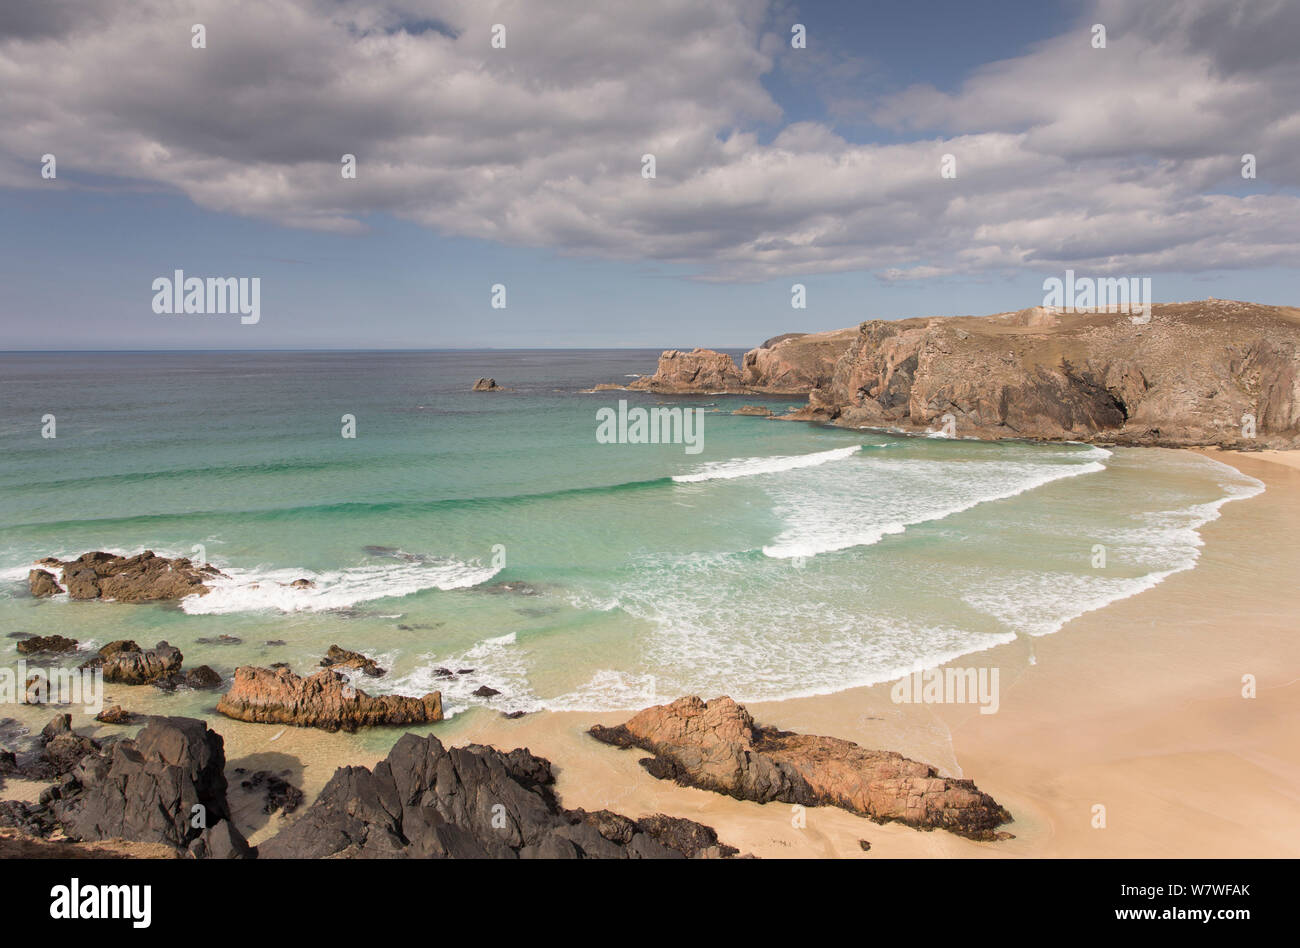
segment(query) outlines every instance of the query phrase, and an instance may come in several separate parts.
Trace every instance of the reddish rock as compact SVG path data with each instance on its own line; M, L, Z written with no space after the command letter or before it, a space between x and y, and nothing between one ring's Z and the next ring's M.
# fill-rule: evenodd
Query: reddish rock
M381 667L373 660L361 653L341 648L337 645L331 645L328 650L327 655L319 664L323 667L345 667L358 670L370 677L378 677L386 674L386 670Z
M440 691L418 698L392 695L372 696L350 686L342 675L329 669L323 669L304 679L285 668L272 670L248 665L236 669L230 690L223 695L217 705L218 712L232 718L250 722L315 727L330 731L353 731L365 726L422 724L443 720Z
M643 390L666 394L707 393L737 393L743 391L741 374L734 361L729 355L711 350L697 348L690 352L670 350L661 353L656 373L652 376L644 376L635 380L627 387L631 390Z
M1300 309L1214 299L1152 306L1149 322L1134 324L1131 314L1098 312L1069 313L1041 307L983 317L964 316L867 321L852 329L777 337L745 355L738 381L727 369L722 353L665 351L654 376L637 380L631 387L680 394L714 392L808 394L808 406L781 418L920 432L937 430L951 414L958 437L1098 441L1130 445L1217 445L1236 449L1300 447ZM1255 416L1255 437L1243 436L1244 415Z
M624 724L611 728L596 726L589 731L597 740L622 747L638 747L656 755L642 762L653 776L747 800L837 806L880 822L899 821L921 829L941 828L975 839L997 839L996 827L1011 820L1010 814L968 780L941 777L934 768L894 752L869 750L842 739L793 733L756 725L744 707L724 696L707 703L694 695L640 712Z

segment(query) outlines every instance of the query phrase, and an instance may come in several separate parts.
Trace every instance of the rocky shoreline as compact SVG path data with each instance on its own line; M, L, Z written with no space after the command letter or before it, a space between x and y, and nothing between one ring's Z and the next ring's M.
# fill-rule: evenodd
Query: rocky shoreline
M1123 313L1069 312L1043 307L982 317L964 316L867 321L847 330L779 336L746 353L739 367L728 355L710 350L664 351L654 375L637 379L627 388L667 395L737 394L802 395L809 399L801 411L776 417L907 433L945 431L958 437L1080 441L1149 446L1214 446L1244 450L1300 447L1300 309L1212 299L1198 302L1153 305L1146 321Z
M606 810L565 809L556 795L551 763L521 748L506 752L482 745L447 748L434 736L403 735L375 768L340 767L310 807L274 836L253 848L234 824L229 801L223 738L198 718L151 717L136 737L97 741L74 733L65 714L56 716L37 738L38 750L22 763L14 752L0 751L0 774L54 782L35 804L0 800L0 856L134 855L130 844L146 844L141 855L171 854L193 858L728 858L738 853L706 825L662 814L634 819ZM276 776L259 772L243 782L244 789L264 789L267 812L296 809L303 794Z
M284 811L286 821L276 834L253 847L233 821L223 738L201 719L149 716L135 737L92 738L74 731L69 714L57 714L24 750L12 722L0 722L0 734L15 750L0 749L0 787L7 776L48 784L36 802L0 800L0 855L99 854L170 854L194 858L726 858L740 854L707 825L661 813L633 818L608 810L567 809L556 794L553 764L521 747L506 752L480 743L448 748L434 735L403 734L375 767L341 766L307 808L297 813L304 794L277 773L234 771L243 791L263 794L262 812ZM839 807L877 822L897 821L921 830L942 829L980 841L1009 838L995 829L1012 817L970 781L939 777L934 769L891 752L866 750L846 740L794 734L755 724L744 709L726 697L707 702L691 697L645 710L621 726L591 728L592 737L618 747L644 747L656 756L642 762L653 776L748 801ZM128 725L136 718L116 707L106 720Z

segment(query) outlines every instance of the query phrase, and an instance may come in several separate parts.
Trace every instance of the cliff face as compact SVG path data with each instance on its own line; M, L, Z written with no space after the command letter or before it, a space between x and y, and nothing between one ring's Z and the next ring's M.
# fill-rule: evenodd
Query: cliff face
M1129 314L1062 314L1042 307L984 317L948 317L866 322L853 330L782 337L746 354L738 383L719 391L809 394L809 404L796 417L845 425L921 431L947 427L959 437L1061 439L1141 444L1289 447L1300 445L1300 309L1207 299L1201 302L1154 305L1149 323L1135 324ZM659 391L698 391L661 359L659 373L644 386ZM1254 438L1244 415L1254 418Z

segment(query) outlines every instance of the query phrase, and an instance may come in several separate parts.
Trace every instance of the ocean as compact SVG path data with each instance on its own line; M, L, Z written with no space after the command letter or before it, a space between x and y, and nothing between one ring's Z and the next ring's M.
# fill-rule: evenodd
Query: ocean
M449 716L480 704L502 711L635 709L690 693L754 701L832 692L878 682L1015 639L1057 633L1071 618L1143 591L1197 562L1200 528L1227 502L1262 491L1260 482L1193 452L899 436L732 415L741 404L786 411L803 399L723 396L676 398L585 388L653 371L658 350L539 351L0 353L0 631L66 635L93 645L127 637L147 646L164 639L183 650L187 667L208 664L226 677L239 665L284 662L307 674L333 643L374 656L390 673L360 684L371 693L419 694L440 688ZM70 557L95 549L205 558L227 574L208 595L165 605L33 599L27 594L26 574L38 556ZM622 399L631 407L677 406L703 409L699 454L680 444L600 443L596 413ZM168 699L177 714L204 714L212 696L182 689ZM510 392L471 393L478 376L492 376ZM47 415L54 415L56 438L41 437ZM16 660L13 637L0 640L9 662ZM350 415L356 437L342 437Z

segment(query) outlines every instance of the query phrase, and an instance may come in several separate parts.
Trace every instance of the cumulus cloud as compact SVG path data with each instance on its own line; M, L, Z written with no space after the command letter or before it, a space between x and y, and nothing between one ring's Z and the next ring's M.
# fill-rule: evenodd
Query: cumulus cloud
M736 280L866 269L893 281L989 271L1082 269L1138 273L1294 264L1300 244L1300 72L1289 44L1300 22L1294 3L1190 0L1174 8L1101 0L1071 29L1016 58L986 65L951 93L922 86L903 90L872 107L873 120L904 138L887 144L850 144L829 124L786 115L764 86L764 76L800 54L787 48L789 11L758 0L662 0L656 3L302 0L107 0L93 5L50 0L0 10L0 186L35 187L40 154L56 153L63 188L87 181L176 189L204 208L314 229L360 232L367 214L396 214L444 233L601 257L682 263L701 279ZM867 69L861 60L828 61L817 69L836 80L837 96ZM1239 162L1246 151L1258 156L1259 180L1242 182ZM338 169L344 152L358 156L358 179L343 180ZM1107 49L1091 48L1089 26L1107 25ZM189 45L193 23L205 24L207 49ZM656 155L656 179L640 176L644 153ZM506 26L506 49L490 47L493 25ZM939 177L944 154L956 158L957 178ZM778 130L764 143L757 128Z

